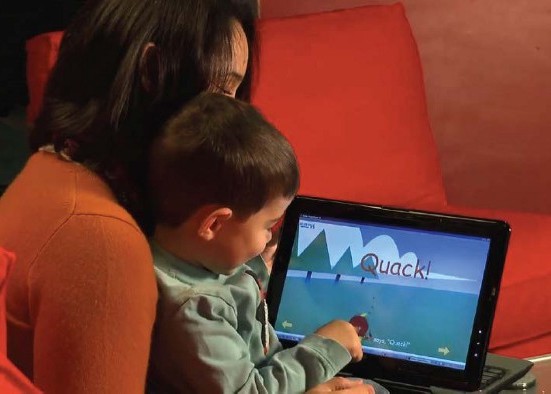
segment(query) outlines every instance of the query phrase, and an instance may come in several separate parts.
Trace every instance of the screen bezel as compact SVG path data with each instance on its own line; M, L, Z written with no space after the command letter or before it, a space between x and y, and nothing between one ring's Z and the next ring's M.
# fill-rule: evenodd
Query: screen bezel
M303 215L402 227L455 234L490 238L490 243L486 267L482 281L480 293L474 321L465 369L461 370L384 357L365 353L361 362L349 364L342 372L363 378L376 378L429 387L436 386L469 391L478 389L486 356L499 288L511 229L505 221L478 218L432 212L362 204L304 196L297 196L287 210L281 230L280 240L271 274L267 297L269 308L269 320L273 326L275 323L299 219ZM284 346L292 346L297 342L286 340L281 340Z

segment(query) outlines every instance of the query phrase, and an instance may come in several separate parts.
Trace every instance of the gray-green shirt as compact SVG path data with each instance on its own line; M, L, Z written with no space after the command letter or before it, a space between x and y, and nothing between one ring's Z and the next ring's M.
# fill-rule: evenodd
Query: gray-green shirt
M239 268L229 275L220 275L181 261L153 242L152 247L159 290L159 302L151 358L155 380L164 391L204 393L300 393L331 378L351 360L348 351L336 341L313 334L305 338L293 348L283 349L275 334L273 328L269 325L269 348L266 354L262 338L263 324L256 318L261 299L259 287L253 276L245 272L252 269L261 281L266 281L268 276L263 262L258 258Z

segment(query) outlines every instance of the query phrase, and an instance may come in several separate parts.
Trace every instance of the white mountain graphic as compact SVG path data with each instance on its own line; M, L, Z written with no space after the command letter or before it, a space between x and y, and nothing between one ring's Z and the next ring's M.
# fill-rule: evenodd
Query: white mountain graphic
M381 235L374 238L364 246L360 228L353 226L336 225L327 223L314 222L314 226L301 227L298 236L298 255L300 256L322 231L325 231L326 240L331 268L333 268L349 247L350 249L354 268L359 265L363 256L369 253L376 251L379 258L385 261L408 263L415 264L417 260L416 254L412 252L405 253L402 257L399 253L397 245L391 237L387 235ZM305 220L299 223L305 223Z

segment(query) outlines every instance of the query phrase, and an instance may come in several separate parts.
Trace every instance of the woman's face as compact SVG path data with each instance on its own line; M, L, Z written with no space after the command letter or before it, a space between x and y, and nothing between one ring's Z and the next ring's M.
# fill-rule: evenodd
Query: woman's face
M244 77L247 70L248 58L248 46L246 36L240 24L236 22L234 26L232 42L232 61L229 74L225 81L222 81L218 83L213 83L211 89L214 92L220 93L231 97L235 97L237 91Z

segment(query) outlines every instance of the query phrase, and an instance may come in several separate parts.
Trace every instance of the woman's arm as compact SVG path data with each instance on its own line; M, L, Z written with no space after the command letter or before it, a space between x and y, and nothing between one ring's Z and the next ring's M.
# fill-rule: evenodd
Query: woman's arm
M34 322L34 383L48 393L143 393L148 362L151 332L155 316L157 293L151 254L145 237L134 225L116 218L83 215L70 218L48 242L31 268L29 276L31 318Z

